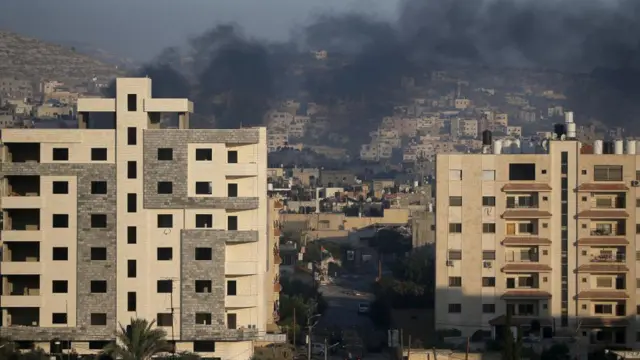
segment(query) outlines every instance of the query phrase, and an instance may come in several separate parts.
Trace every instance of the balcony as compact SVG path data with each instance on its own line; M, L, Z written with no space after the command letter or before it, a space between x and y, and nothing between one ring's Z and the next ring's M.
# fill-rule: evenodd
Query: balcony
M258 274L258 262L254 261L227 261L225 264L225 275L251 275Z
M40 163L40 143L5 143L5 155L4 159L6 163Z
M621 209L626 209L626 198L625 193L599 193L591 196L591 208L600 210Z
M552 268L549 265L531 262L527 263L528 262L522 262L518 263L507 263L502 269L503 272L508 273L533 272L551 272Z
M548 192L552 190L552 189L548 184L544 183L526 182L527 183L513 182L504 185L502 189L503 192Z
M621 183L584 183L577 187L576 190L578 192L625 192L629 190L629 188L625 184Z
M532 194L520 195L513 195L507 194L506 203L506 209L536 209L539 207L538 196L537 192Z
M40 298L40 276L36 275L2 275L2 297L11 303L11 301L17 301L17 306L24 306L24 302L20 305L19 299L17 300L13 300L10 298L20 298L27 302L33 302ZM7 306L3 299L2 306Z
M38 308L42 306L42 297L33 295L34 296L11 295L4 296L0 296L0 302L4 308L16 308L25 307L34 308Z
M505 300L530 299L547 299L551 298L551 294L549 292L533 289L529 289L523 288L525 289L511 289L507 291L503 294L501 298Z
M236 177L257 176L258 174L258 168L257 163L229 163L225 165L225 176L230 177Z
M8 176L4 179L5 191L3 192L2 203L2 208L28 209L36 209L42 207L42 202L40 196L40 176Z
M626 210L616 209L609 209L596 209L586 210L581 212L577 214L577 218L588 219L622 219L630 217Z
M33 261L35 262L2 262L0 265L0 270L3 275L40 275L42 271L42 263Z
M530 219L549 218L552 216L550 212L546 211L538 210L534 208L516 208L510 209L505 211L502 216L503 219Z
M626 254L623 252L613 253L605 252L601 252L603 253L589 255L589 263L626 263Z
M225 308L249 308L258 306L258 299L257 295L237 295L233 296L225 296Z
M40 314L39 308L35 307L30 307L23 305L20 307L16 307L7 309L7 327L36 327L40 325L39 312Z
M17 231L35 231L40 230L40 209L9 209L5 208L4 226L4 230Z
M591 222L590 227L590 236L608 237L609 236L626 236L626 220L611 219L611 221L607 221Z
M585 300L608 300L612 301L619 300L625 300L629 298L628 293L624 289L616 291L617 290L594 290L582 291L575 296L576 299Z
M517 249L510 251L505 252L505 263L539 263L539 251L538 247L529 247L531 248L525 248L518 251Z

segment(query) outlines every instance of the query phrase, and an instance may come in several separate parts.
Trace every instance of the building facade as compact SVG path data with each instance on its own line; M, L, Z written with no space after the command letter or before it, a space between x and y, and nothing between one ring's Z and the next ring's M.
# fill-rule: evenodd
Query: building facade
M118 324L126 326L133 317L155 320L176 343L177 349L225 359L249 359L253 352L252 341L265 334L272 317L272 309L265 306L273 296L264 287L274 254L268 247L267 229L266 128L223 130L189 129L189 115L194 108L187 99L153 99L151 92L151 80L147 78L121 78L116 81L116 99L82 99L78 101L79 129L7 129L2 131L1 205L3 214L1 278L2 284L0 336L10 336L13 340L30 341L49 352L49 341L56 340L79 353L97 352L114 337ZM116 122L113 129L91 129L92 113L111 113ZM161 113L178 113L179 129L160 129Z
M640 339L635 323L637 310L636 292L640 283L636 261L640 258L636 242L640 201L640 155L636 155L636 141L630 141L625 152L620 140L606 152L583 153L581 144L575 140L547 140L542 144L529 144L526 151L502 153L500 144L495 144L490 154L443 154L437 156L436 197L436 324L438 328L458 328L465 337L479 331L494 331L504 323L508 310L513 316L511 325L520 325L526 330L534 319L539 322L543 336L564 334L577 337L589 344L617 344L635 347Z

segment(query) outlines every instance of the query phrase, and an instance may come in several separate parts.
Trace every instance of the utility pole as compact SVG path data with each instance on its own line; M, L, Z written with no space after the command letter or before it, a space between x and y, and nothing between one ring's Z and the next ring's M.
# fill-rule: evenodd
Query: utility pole
M404 357L404 342L403 333L403 329L400 329L400 340L401 356Z
M466 347L465 360L468 360L470 349L470 337L467 337L466 342Z
M324 343L324 360L328 360L328 354L329 350L327 340L327 338L325 338Z
M294 348L296 345L296 333L297 329L296 316L296 309L294 306L293 311L293 342Z
M410 360L411 349L412 345L411 339L411 335L409 335L408 342L408 348L407 359ZM401 355L404 356L404 354Z

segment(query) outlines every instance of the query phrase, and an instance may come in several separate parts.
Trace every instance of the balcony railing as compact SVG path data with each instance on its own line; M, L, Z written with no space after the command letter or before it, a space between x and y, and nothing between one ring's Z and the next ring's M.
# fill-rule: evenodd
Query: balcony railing
M618 253L616 254L597 254L591 255L589 261L593 263L621 263L626 261L626 254L622 253Z
M507 203L506 209L535 209L539 208L539 204L536 202L531 202L533 203L515 204L511 203Z
M623 236L625 235L625 231L620 231L622 230L615 231L604 229L595 229L590 231L590 235L593 236Z

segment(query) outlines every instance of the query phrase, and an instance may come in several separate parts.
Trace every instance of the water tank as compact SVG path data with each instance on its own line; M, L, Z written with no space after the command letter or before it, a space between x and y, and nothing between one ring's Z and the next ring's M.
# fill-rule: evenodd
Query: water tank
M575 139L577 135L576 128L576 124L572 122L571 123L567 122L566 125L567 138L570 139Z
M273 183L268 183L268 191L273 191L274 189Z
M627 144L626 146L627 150L627 154L631 154L634 155L636 154L636 141L634 140L627 140Z
M502 150L502 141L500 140L495 140L493 143L493 154L501 154Z
M611 141L607 141L603 142L603 154L614 154L614 143Z
M617 154L619 155L624 153L624 144L623 140L616 140L614 143L614 148L615 154Z
M566 135L566 131L565 124L555 124L554 127L554 134L556 135L556 139L560 140L562 137L562 135Z
M573 118L573 112L569 111L567 112L565 112L565 123L574 123Z
M594 145L594 154L600 155L603 154L603 141L601 140L595 140Z
M514 139L511 145L511 153L513 154L517 154L521 153L521 143L519 139Z
M491 146L492 144L492 135L491 131L487 130L484 130L482 133L482 144L485 146Z
M506 154L510 154L511 152L511 140L506 139L502 141L502 153Z

